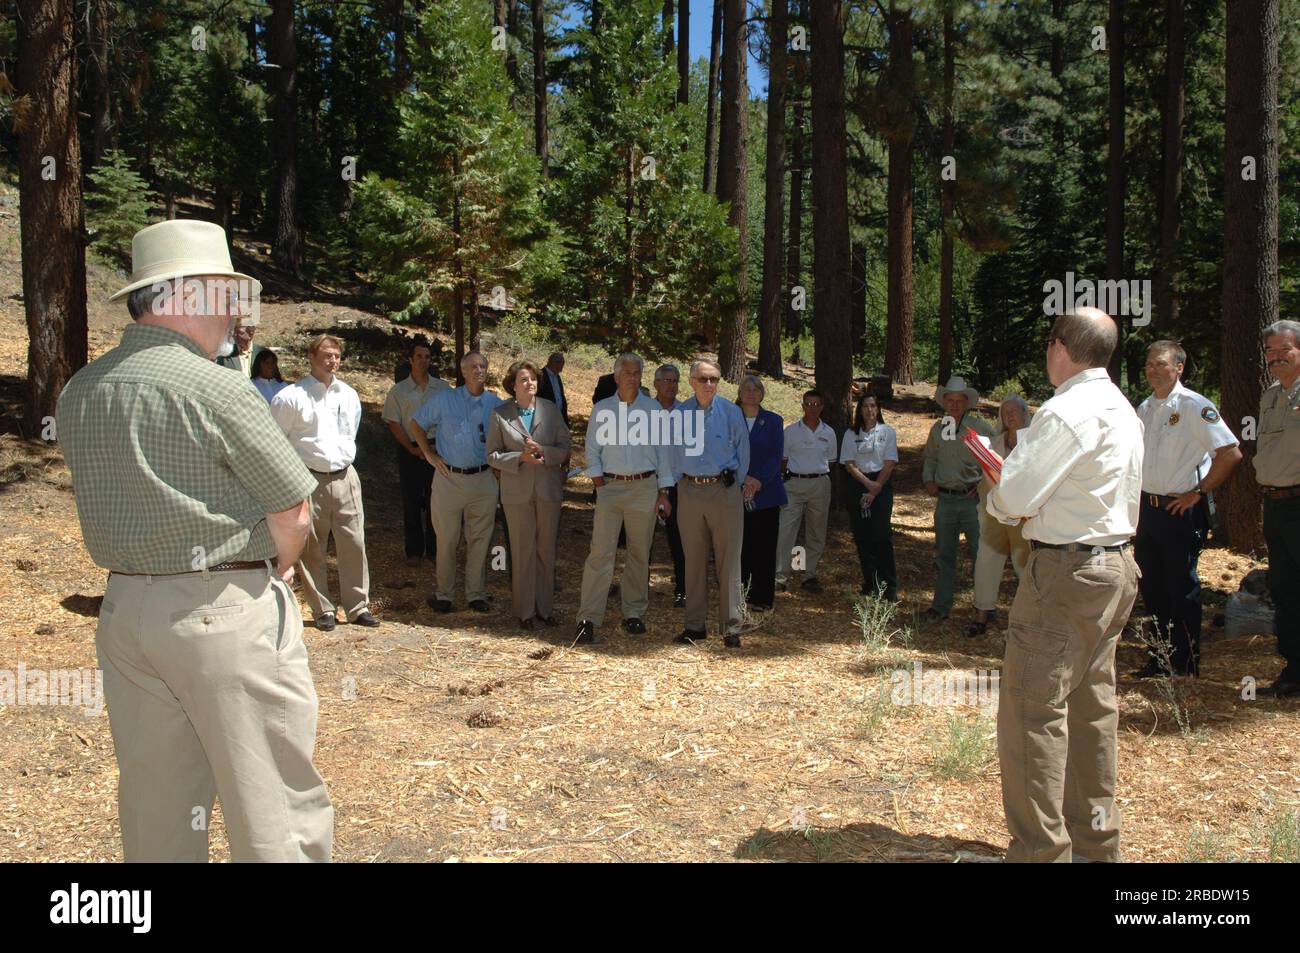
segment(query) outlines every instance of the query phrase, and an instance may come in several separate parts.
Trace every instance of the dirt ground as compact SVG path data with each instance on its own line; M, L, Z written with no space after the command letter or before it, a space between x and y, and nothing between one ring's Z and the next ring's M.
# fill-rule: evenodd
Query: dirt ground
M715 637L695 648L669 644L683 622L671 605L671 565L662 533L656 540L647 635L635 639L619 632L617 594L611 599L602 644L569 646L591 523L590 482L580 476L568 484L561 530L557 629L523 634L513 624L506 573L489 573L494 613L435 616L425 605L433 569L404 562L395 462L379 414L398 352L385 322L329 297L297 301L269 287L258 342L280 346L286 378L305 369L303 342L309 329L337 328L351 344L341 376L358 389L367 410L359 445L375 611L385 623L377 630L306 631L320 705L317 761L336 807L335 859L349 861L446 860L992 860L1006 847L991 713L976 706L891 705L889 674L898 669L998 669L1004 644L1000 625L976 640L959 634L970 615L970 563L963 557L957 608L947 622L926 627L915 616L929 604L933 572L932 502L919 491L920 450L936 411L925 386L904 389L888 410L902 453L894 521L903 599L896 625L915 631L911 646L868 649L852 610L860 577L844 512L833 514L821 596L786 592L735 652ZM1269 682L1281 668L1271 636L1209 643L1201 679L1165 685L1121 679L1120 786L1126 860L1268 859L1268 828L1300 802L1300 771L1295 763L1296 701L1242 700L1243 677ZM6 434L0 443L0 671L95 668L94 630L106 578L82 546L69 476L56 447ZM66 706L0 706L0 861L120 860L115 765L107 718ZM0 211L0 387L11 402L25 372L26 339L16 244L16 206ZM128 316L102 300L119 279L97 268L91 276L91 357L114 345ZM1218 605L1256 562L1212 548L1201 557L1207 601ZM585 420L598 369L569 366L565 382L577 415ZM1127 640L1120 649L1120 672L1138 667L1143 649ZM219 817L213 825L213 858L228 856ZM1168 693L1187 711L1191 729L1180 731ZM1007 570L1001 624L1016 583ZM511 355L488 349L497 374Z

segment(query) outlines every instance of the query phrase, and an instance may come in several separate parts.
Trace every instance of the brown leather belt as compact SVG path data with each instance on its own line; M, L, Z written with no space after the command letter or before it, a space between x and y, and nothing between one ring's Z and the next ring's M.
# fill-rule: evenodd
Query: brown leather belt
M695 485L708 485L716 483L722 480L722 474L704 477L684 474L682 478Z
M1264 495L1270 499L1285 499L1300 496L1300 485L1285 487L1275 487L1261 486Z
M448 465L448 469L453 473L464 475L473 475L489 469L488 463L477 467L467 468L459 468L454 466Z
M951 489L940 487L938 493L946 495L967 496L975 490L978 484L974 484L964 489Z
M648 478L656 474L656 470L649 470L640 473L632 474L613 474L607 473L603 475L604 479L625 482L636 481Z
M339 469L330 471L320 471L309 468L313 474L320 476L334 476L345 472L350 468L350 464Z
M1047 549L1063 550L1069 552L1092 552L1098 550L1114 553L1121 553L1131 544L1127 541L1121 544L1101 546L1084 542L1063 543L1059 544L1041 542L1036 540L1030 540L1032 550Z
M791 471L787 471L786 477L791 478L810 479L829 476L829 473L811 473L807 474L803 473L798 473Z
M267 570L267 560L257 560L255 561L230 561L208 567L208 572L245 571L252 570ZM133 573L116 570L109 570L113 574L127 576L172 576L201 574L202 570L196 570L183 572Z

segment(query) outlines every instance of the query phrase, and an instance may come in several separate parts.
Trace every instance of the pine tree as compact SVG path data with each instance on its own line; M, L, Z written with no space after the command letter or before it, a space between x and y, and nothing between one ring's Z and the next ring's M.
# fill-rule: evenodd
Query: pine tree
M87 224L93 251L117 265L128 268L131 261L131 247L134 234L149 224L152 197L145 181L134 169L128 156L115 148L105 153L99 166L87 174L90 185L86 192Z

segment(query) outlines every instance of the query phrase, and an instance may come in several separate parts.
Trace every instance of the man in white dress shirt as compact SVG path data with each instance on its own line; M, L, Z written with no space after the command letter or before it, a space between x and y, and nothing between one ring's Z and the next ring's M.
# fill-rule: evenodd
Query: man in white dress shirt
M788 502L781 509L777 551L776 584L778 592L787 588L787 574L792 570L792 554L800 525L804 527L805 559L802 589L816 593L824 592L816 573L825 548L827 527L832 498L830 464L836 462L838 446L834 430L820 419L826 401L818 390L810 390L802 396L803 418L786 427L784 432L783 475Z
M1227 480L1242 457L1237 440L1210 400L1183 386L1180 379L1187 359L1184 350L1174 341L1157 341L1148 348L1145 372L1153 392L1136 411L1144 426L1144 456L1141 509L1134 551L1141 572L1140 589L1146 613L1153 617L1147 638L1153 650L1148 664L1133 675L1142 678L1173 674L1198 675L1202 618L1198 558L1209 528L1207 494Z
M1000 481L987 496L987 514L1008 524L1024 518L1023 536L1031 542L1031 553L1010 614L1005 661L1000 681L998 743L1004 805L1010 836L1008 862L1118 861L1120 816L1114 800L1118 711L1115 693L1115 649L1136 598L1138 571L1130 543L1137 526L1143 459L1142 423L1120 390L1110 381L1106 368L1118 336L1113 319L1094 307L1057 317L1047 344L1047 373L1057 392L1044 403L1003 465Z
M334 376L342 359L342 340L324 333L311 342L308 352L311 374L279 392L271 403L271 413L300 457L316 478L317 486L310 499L312 525L301 562L306 597L319 630L330 631L336 626L337 610L328 593L326 551L330 534L334 534L340 581L340 600L349 623L370 627L381 623L369 612L369 577L364 538L364 515L360 483L353 465L362 410L356 390Z

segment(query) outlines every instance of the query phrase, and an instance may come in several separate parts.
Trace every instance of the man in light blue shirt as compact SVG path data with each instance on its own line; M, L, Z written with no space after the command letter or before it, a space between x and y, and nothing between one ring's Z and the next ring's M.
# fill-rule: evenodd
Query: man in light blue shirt
M469 607L479 613L487 613L486 564L494 526L498 495L497 481L487 463L486 430L491 412L503 399L485 389L488 364L482 354L473 350L463 357L460 364L464 385L432 395L413 415L410 430L426 460L435 468L431 499L434 528L437 541L437 593L428 603L439 613L451 612L456 572L456 555L463 519L466 538L466 595ZM425 433L436 426L436 452L429 444Z
M635 354L625 353L618 356L613 370L618 392L594 405L587 432L586 451L588 470L597 489L591 551L584 567L576 640L585 643L596 642L596 631L602 623L612 580L620 527L626 531L626 556L620 586L624 630L633 635L645 634L643 618L649 601L649 557L657 511L669 515L668 490L673 484L672 448L661 440L660 405L640 391L644 362Z
M674 447L674 474L678 483L679 526L686 562L686 626L674 641L681 643L701 642L707 635L709 551L712 546L720 585L718 618L726 647L739 647L740 606L742 602L740 566L744 513L744 494L757 492L756 480L748 477L750 451L748 430L741 408L716 393L722 374L714 363L700 359L691 366L690 383L695 395L680 405L688 438Z

